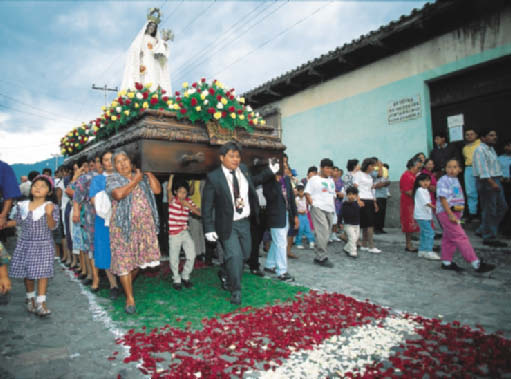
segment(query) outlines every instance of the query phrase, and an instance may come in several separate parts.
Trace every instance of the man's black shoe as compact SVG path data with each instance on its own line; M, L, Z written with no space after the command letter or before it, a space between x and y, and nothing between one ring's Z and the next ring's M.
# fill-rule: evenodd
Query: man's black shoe
M251 269L250 271L253 275L257 275L258 276L263 277L265 276L264 272L259 269Z
M180 283L173 283L172 286L174 289L180 291L178 290L182 290L182 284Z
M481 259L479 268L475 269L475 272L479 273L483 273L491 271L495 269L496 267L495 265L487 263L482 260Z
M188 289L193 287L193 283L189 280L184 280L183 278L182 282L183 286Z
M274 268L270 268L264 267L264 271L272 274L276 274L276 269Z
M92 283L93 282L92 279L87 279L83 280L82 284L86 286L90 286Z
M506 243L499 241L495 239L485 239L487 240L483 240L483 244L485 245L499 248L508 246Z
M435 234L434 239L434 240L438 240L442 239L442 234Z
M458 266L457 266L455 262L451 262L450 266L443 263L441 265L441 269L445 270L449 270L454 271L459 273L460 272L464 271L464 269Z
M278 276L277 278L282 281L289 282L296 280L287 272L283 273L283 274Z
M374 234L387 234L387 232L382 229L375 229L374 232Z
M241 303L241 293L239 292L233 292L231 295L230 303L234 305L240 305Z
M318 265L323 267L332 268L334 267L333 263L328 260L328 258L326 258L322 260L314 259L314 261L313 262Z

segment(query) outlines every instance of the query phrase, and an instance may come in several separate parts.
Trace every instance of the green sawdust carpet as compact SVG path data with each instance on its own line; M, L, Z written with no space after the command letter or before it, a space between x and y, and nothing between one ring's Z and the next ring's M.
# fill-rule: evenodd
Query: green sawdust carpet
M125 302L125 297L121 296L113 302L102 302L113 320L126 329L158 328L167 325L175 327L198 329L202 327L201 319L211 318L234 311L239 308L250 307L262 307L292 299L299 293L307 292L309 288L291 285L269 278L263 278L244 272L242 283L242 303L241 307L229 304L230 293L221 289L217 273L218 267L209 267L196 270L192 273L191 280L194 286L190 289L183 288L180 292L172 288L172 281L169 274L157 272L150 276L141 274L134 283L134 294L137 310L136 315L128 315L124 312ZM103 289L98 292L98 297L109 298L109 289Z

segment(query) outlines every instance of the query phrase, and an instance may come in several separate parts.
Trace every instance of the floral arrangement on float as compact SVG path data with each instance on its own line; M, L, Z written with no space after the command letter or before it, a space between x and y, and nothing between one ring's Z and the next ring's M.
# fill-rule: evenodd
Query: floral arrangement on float
M186 82L182 85L182 91L176 91L173 96L160 89L156 91L150 91L152 83L142 84L136 82L135 89L123 90L118 93L117 98L107 107L103 106L101 116L75 128L65 135L60 142L61 154L70 156L77 153L93 140L98 141L109 137L128 124L131 120L140 116L146 109L153 109L173 112L178 120L186 119L193 123L197 121L206 123L213 121L223 128L233 130L238 127L252 132L254 126L266 124L265 120L260 117L259 113L253 111L250 105L245 105L245 98L236 96L235 89L227 89L219 80L213 80L210 85L203 77L200 81L194 82L190 85Z

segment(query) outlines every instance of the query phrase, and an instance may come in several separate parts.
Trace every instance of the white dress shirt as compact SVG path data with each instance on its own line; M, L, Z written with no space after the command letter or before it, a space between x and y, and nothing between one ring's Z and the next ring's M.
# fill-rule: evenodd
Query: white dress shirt
M249 195L248 193L249 189L248 185L248 181L244 175L239 167L235 169L235 174L239 184L240 196L243 200L244 205L241 213L236 212L233 189L233 180L232 176L231 171L222 165L222 169L228 184L230 191L231 195L234 214L233 221L237 221L246 218L250 216L250 210Z

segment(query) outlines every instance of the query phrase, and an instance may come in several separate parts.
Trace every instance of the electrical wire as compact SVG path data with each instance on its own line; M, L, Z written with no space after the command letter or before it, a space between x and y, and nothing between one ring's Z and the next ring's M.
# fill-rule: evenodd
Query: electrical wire
M267 18L289 3L289 1L283 2L279 6L259 20L258 21L257 17L270 9L274 4L278 4L278 2L273 2L266 8L257 13L246 25L239 29L236 29L234 25L231 30L223 37L220 39L225 39L219 45L214 44L206 50L202 50L199 55L182 64L176 71L174 75L178 77L183 77L190 72L198 67L204 62L208 60L227 45L232 43L246 36L248 31L259 25ZM235 31L234 39L228 37L231 31ZM191 61L195 62L191 64L186 63ZM213 49L213 45L217 45L217 47ZM238 23L242 22L244 20L240 20Z
M265 41L249 52L241 57L238 58L226 66L220 71L216 72L213 76L216 76L222 73L229 68L240 61L253 53L257 50L263 47L269 43L279 38L288 32L293 28L301 23L310 17L316 14L325 8L333 3L331 0L330 2L318 8L313 12L299 20L273 37Z

